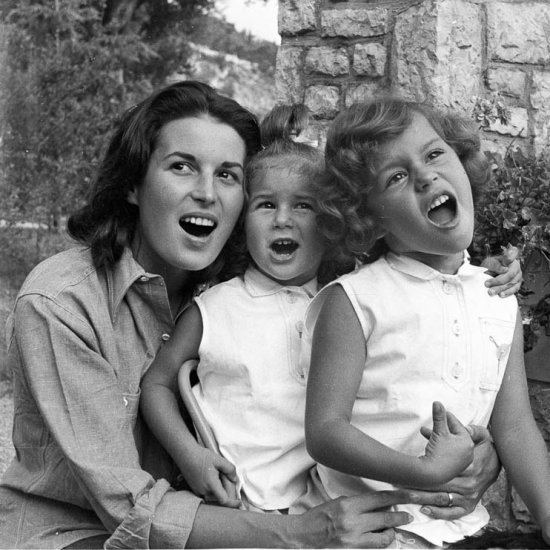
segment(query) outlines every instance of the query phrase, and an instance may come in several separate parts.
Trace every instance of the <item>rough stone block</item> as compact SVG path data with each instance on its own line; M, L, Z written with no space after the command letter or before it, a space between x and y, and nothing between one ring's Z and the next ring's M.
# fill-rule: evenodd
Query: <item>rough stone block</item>
M519 136L528 137L529 115L527 110L523 108L511 107L509 109L510 117L508 123L504 125L500 122L496 121L490 125L489 129L502 135Z
M487 47L489 60L500 60L515 63L544 64L550 63L550 4L546 1L511 3L495 1L486 3L487 13Z
M335 117L339 109L339 105L340 93L338 87L332 86L315 85L307 88L305 94L305 103L313 115L327 119L331 119Z
M315 8L316 4L316 0L279 0L278 17L278 26L279 32L282 36L287 35L292 35L312 31L316 29L316 13Z
M371 37L383 35L387 33L390 25L390 13L387 7L381 6L373 6L367 7L361 6L361 7L338 9L326 9L321 12L321 32L322 36L331 37L339 36L344 37Z
M387 57L386 47L379 43L367 43L365 44L357 44L354 49L353 60L353 68L358 75L377 76L384 76Z
M534 71L532 81L532 85L530 99L530 103L534 110L531 115L532 119L534 136L533 145L535 152L540 153L547 149L550 145L550 73L542 71Z
M302 48L283 45L278 49L276 63L276 79L277 101L283 103L301 102L303 100L302 63L303 52Z
M353 104L359 102L369 100L381 93L381 86L376 82L363 82L348 89L345 94L345 106L348 107Z
M395 23L391 61L392 87L405 97L421 100L427 100L433 104L441 106L466 109L473 96L479 95L482 79L482 29L481 6L462 0L428 0L412 6L399 15Z
M345 48L321 47L312 47L307 51L305 62L305 69L306 73L317 73L334 76L349 74L350 65L347 51Z
M505 95L522 99L525 95L526 80L527 76L525 72L519 69L494 68L489 70L487 74L487 83L490 90Z

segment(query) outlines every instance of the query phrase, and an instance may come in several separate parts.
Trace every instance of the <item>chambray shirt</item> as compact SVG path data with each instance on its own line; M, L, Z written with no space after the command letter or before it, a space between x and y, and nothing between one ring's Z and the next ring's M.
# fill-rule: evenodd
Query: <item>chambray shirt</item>
M424 455L426 440L420 435L420 426L432 426L432 402L438 400L464 424L487 425L504 375L516 325L517 303L515 296L503 299L490 297L484 284L489 277L483 268L471 265L466 257L456 275L443 274L418 261L404 256L388 253L385 257L335 281L346 293L361 325L366 344L366 361L351 417L351 424L386 446L412 456ZM400 529L414 532L437 545L458 540L474 533L486 524L489 516L481 504L469 515L454 521L435 520L419 512L419 506L410 504L397 507L412 514L415 520ZM345 474L324 466L318 466L319 474L325 488L332 498L369 491L392 489L389 484ZM314 324L326 295L322 290L312 301L306 317L306 341L310 341Z
M166 480L173 473L171 463L158 443L152 439L138 415L140 382L162 341L168 338L174 326L163 278L146 273L127 249L112 270L95 269L88 248L75 247L43 262L33 270L22 287L7 325L8 354L14 380L14 418L13 439L16 455L0 482L0 545L9 548L60 548L81 539L100 534L112 534L105 546L109 548L185 547L200 499L188 492L172 490Z

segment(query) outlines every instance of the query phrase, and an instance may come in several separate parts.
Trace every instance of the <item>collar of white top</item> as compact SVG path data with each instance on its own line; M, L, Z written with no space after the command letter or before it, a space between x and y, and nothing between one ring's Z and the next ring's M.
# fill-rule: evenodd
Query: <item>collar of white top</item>
M245 273L244 278L245 286L250 294L255 297L265 296L281 292L287 292L304 293L311 298L317 293L318 287L317 277L312 279L303 285L299 286L284 286L266 276L254 267L249 267Z

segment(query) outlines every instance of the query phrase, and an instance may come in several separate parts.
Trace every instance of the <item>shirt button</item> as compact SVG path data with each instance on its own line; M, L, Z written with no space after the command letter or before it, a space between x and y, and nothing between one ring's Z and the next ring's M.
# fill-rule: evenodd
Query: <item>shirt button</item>
M298 321L295 326L298 333L302 334L304 330L304 324L302 321Z
M140 279L141 282L148 282L149 280L149 278L145 276L141 276Z
M292 304L296 302L297 300L297 298L295 294L289 292L287 295L287 298L288 302Z
M446 294L451 294L452 292L452 287L448 281L444 280L443 283L443 292Z
M461 333L461 329L458 320L454 320L453 324L452 331L456 336L459 336Z
M163 333L165 334L162 334L161 339L166 342L167 341L171 338L171 335L167 333Z
M460 364L458 362L456 363L455 363L452 369L452 375L454 379L459 379L462 374L463 370Z

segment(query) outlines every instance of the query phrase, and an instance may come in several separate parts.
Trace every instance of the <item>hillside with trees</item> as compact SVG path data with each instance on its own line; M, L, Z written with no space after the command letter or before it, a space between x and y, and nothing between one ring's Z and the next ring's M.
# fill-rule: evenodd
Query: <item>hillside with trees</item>
M2 148L0 163L0 245L3 260L0 275L12 270L17 284L30 267L54 251L56 238L66 217L84 199L116 116L156 88L176 79L203 79L262 116L273 104L276 45L235 30L234 26L216 16L214 0L4 0L0 8L3 23L0 65L0 137Z

